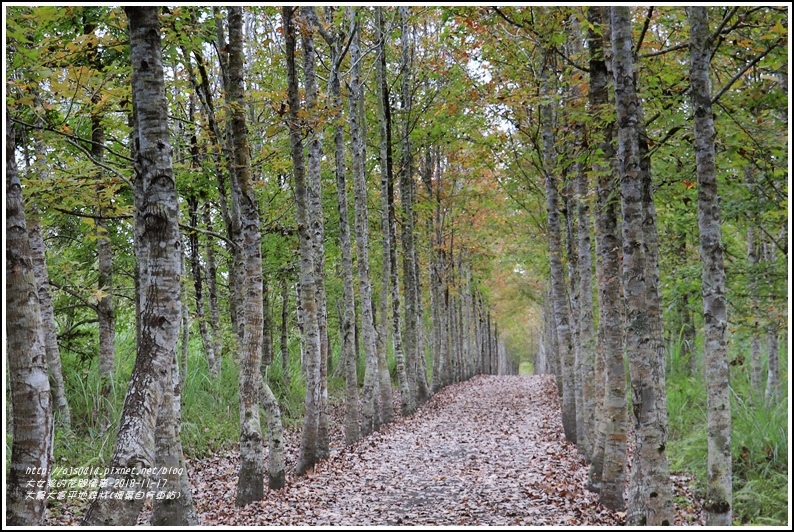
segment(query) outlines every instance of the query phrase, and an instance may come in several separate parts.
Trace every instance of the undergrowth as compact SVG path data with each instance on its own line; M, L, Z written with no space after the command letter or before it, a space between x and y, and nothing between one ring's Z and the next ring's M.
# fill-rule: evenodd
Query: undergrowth
M763 390L752 390L749 380L749 357L738 356L748 351L743 341L733 338L729 350L729 360L740 361L748 359L746 363L738 362L731 365L732 451L734 524L745 525L785 525L788 521L788 370L786 357L781 357L781 389L783 396L772 404L765 404ZM672 366L667 378L667 390L669 421L668 457L672 471L688 471L696 477L698 494L705 496L708 471L706 388L702 370L692 376L686 369L687 364L678 356L680 352L675 346L672 351ZM702 350L699 354L702 362Z

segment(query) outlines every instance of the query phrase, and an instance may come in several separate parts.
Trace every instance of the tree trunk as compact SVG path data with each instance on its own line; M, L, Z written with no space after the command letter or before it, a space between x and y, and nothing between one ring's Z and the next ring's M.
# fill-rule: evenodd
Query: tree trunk
M317 112L318 89L315 71L316 51L310 23L314 14L314 7L301 7L300 15L307 29L301 32L301 41L303 48L303 63L305 83L305 108L309 118L307 143L308 147L307 170L307 207L312 226L312 245L314 276L314 287L317 309L318 332L320 344L319 377L318 431L317 440L317 459L327 458L329 451L327 409L327 360L328 356L327 327L327 307L324 280L324 235L321 182L322 130L315 121L317 117L312 116Z
M767 379L765 393L765 403L769 407L779 400L781 396L780 386L781 388L779 354L778 329L778 325L775 317L771 317L766 328L766 333L768 360ZM765 242L762 247L767 270L774 268L775 258L775 247L774 243Z
M211 238L207 238L206 251L206 272L209 295L210 325L213 340L214 366L210 368L211 375L217 377L221 370L223 344L222 343L222 334L219 309L218 305L217 276L217 269L214 248L214 243ZM210 207L207 203L204 213L205 226L209 232L213 230L210 213Z
M229 36L228 53L229 95L233 164L236 170L232 173L233 209L239 217L242 249L238 250L244 272L243 278L238 280L238 288L241 292L242 314L237 316L243 332L239 379L240 415L240 466L237 486L236 505L241 507L264 497L264 456L259 407L262 384L260 371L263 336L263 284L260 221L258 203L252 181L251 166L244 106L244 58L242 24L242 7L230 7L228 11Z
M296 42L295 25L293 17L295 8L283 7L282 12L285 41L287 69L288 122L293 170L300 249L300 273L299 296L300 316L304 341L304 372L306 379L306 393L300 452L296 473L302 475L312 468L318 459L318 426L321 395L320 371L321 355L321 345L318 320L318 307L315 297L315 274L312 232L319 229L315 225L319 222L313 219L309 211L309 192L307 188L302 141L304 135L299 116L300 106L295 58Z
M582 407L583 411L581 417L583 426L579 438L580 449L588 460L591 458L594 432L593 421L595 413L594 364L595 348L592 288L592 266L590 233L592 228L588 195L588 174L580 164L577 174L578 242L578 273L579 289L578 313L579 349L577 359L581 385Z
M410 138L412 103L411 70L411 40L408 22L409 10L408 6L400 6L402 54L401 64L402 80L402 117L400 171L400 192L402 211L403 283L405 299L405 326L403 332L403 344L405 353L408 382L414 401L423 402L427 397L426 380L423 384L417 381L423 377L418 372L418 351L417 334L418 320L416 304L417 298L417 282L415 273L414 224L412 185L412 159Z
M171 365L176 353L180 313L181 240L178 225L178 201L174 183L167 118L167 102L165 97L158 7L126 7L130 24L131 61L133 70L132 93L135 121L133 149L135 156L135 201L136 235L140 240L136 248L140 277L139 296L141 329L135 365L126 397L110 471L104 481L108 487L102 488L86 514L83 524L95 526L121 525L134 526L143 504L143 499L125 500L122 493L134 493L147 478L146 470L156 466L154 439L158 412L162 403L166 386L170 386ZM124 487L117 487L117 482L124 480Z
M288 322L289 316L288 312L289 306L289 284L285 275L281 281L281 297L282 303L281 312L280 343L282 375L282 379L285 389L289 389L291 380L290 376L289 365L288 334Z
M6 305L7 357L13 427L13 439L11 461L6 492L6 523L13 526L30 525L43 525L47 506L48 484L53 463L53 408L47 371L47 361L39 303L39 294L26 224L22 191L16 165L14 130L11 124L9 109L6 110ZM42 496L27 497L31 485L40 486L37 490Z
M576 239L577 211L576 206L577 200L574 194L574 184L567 174L569 169L563 167L561 187L562 211L564 218L565 252L567 272L567 295L573 355L573 389L576 417L576 440L577 446L581 451L580 439L583 435L584 422L582 418L583 410L582 381L579 336L578 332L579 326L578 322L579 306L578 257L576 250Z
M364 163L365 149L362 130L364 126L360 106L363 91L360 70L361 51L360 46L360 34L357 29L350 46L351 61L353 65L351 73L349 105L355 201L355 222L359 277L359 284L362 312L362 328L366 366L362 396L362 436L366 436L374 430L377 416L377 398L375 394L375 388L378 376L378 359L372 310L372 291L369 270L369 237L366 180ZM351 24L356 15L356 11L351 8L347 11Z
M695 151L698 180L698 223L700 234L700 254L702 265L702 288L705 326L704 363L706 376L708 424L708 460L709 480L704 510L707 526L731 526L732 518L731 411L727 347L727 306L725 296L725 277L715 165L715 133L712 113L709 65L711 54L707 8L700 6L689 7L691 72L691 93L694 116Z
M269 386L266 379L263 378L260 402L266 413L268 445L268 486L270 489L277 490L285 487L285 467L283 451L283 431L280 408L277 400Z
M263 336L262 351L260 363L261 374L265 377L265 368L273 363L273 319L271 306L270 287L270 283L267 276L263 271L262 282L263 328Z
M190 231L188 234L188 240L190 248L190 256L191 272L193 279L197 319L208 368L211 373L216 370L216 366L214 345L210 336L205 316L203 286L203 279L201 267L199 238L197 231ZM194 195L187 199L190 223L194 227L198 227L198 200Z
M181 430L181 393L186 366L177 365L175 356L171 368L171 386L166 386L163 399L158 413L157 428L155 436L156 456L158 473L156 485L161 488L155 492L151 522L152 526L198 526L198 519L193 502L180 436ZM178 495L172 498L169 493Z
M751 225L748 229L747 236L747 244L749 268L749 285L752 322L750 356L750 382L753 397L760 399L763 393L764 384L762 375L763 367L761 357L758 286L758 275L760 259L760 247L755 226ZM748 188L752 189L752 170L746 169Z
M589 7L588 19L592 26L588 33L588 47L590 51L590 103L594 113L600 118L597 136L599 149L603 151L603 156L592 165L597 179L596 241L597 251L596 274L598 279L599 313L598 355L600 362L597 373L604 373L603 386L595 389L602 397L602 411L598 417L602 421L592 463L590 481L600 488L599 501L607 507L618 510L625 509L624 495L626 460L626 413L626 378L621 309L623 302L619 263L619 241L615 192L619 187L612 163L614 156L613 140L614 110L609 108L607 70L602 43L608 26L607 9L603 7ZM602 29L600 35L596 28Z
M574 355L566 291L562 263L562 258L557 180L555 176L556 162L553 133L552 112L550 104L543 104L541 108L543 151L543 158L547 204L549 250L551 274L551 285L554 319L558 340L562 377L562 419L565 436L568 441L576 444L576 414L574 364ZM544 71L543 92L547 96L551 95L548 83L548 73Z
M28 230L31 258L38 288L38 294L42 325L43 338L48 368L49 380L54 408L57 413L55 423L68 431L71 426L71 417L66 395L60 354L57 339L57 325L55 321L54 310L50 289L49 276L47 271L45 247L40 221L34 214L29 221Z
M361 412L359 404L358 384L356 368L355 321L356 321L353 264L347 197L345 158L344 131L341 119L344 111L342 103L340 73L340 67L343 57L344 35L335 32L332 34L324 33L331 49L331 69L328 83L333 111L340 116L334 123L335 166L337 190L337 206L339 218L340 247L342 259L343 297L343 310L341 314L340 326L342 349L340 363L344 365L344 372L346 384L345 414L344 431L347 446L361 438ZM331 23L334 14L329 13Z
M649 302L654 289L646 280L645 238L643 231L644 210L643 205L643 179L639 146L639 110L633 76L632 41L629 7L613 7L611 11L612 23L612 38L618 130L618 158L620 167L623 226L623 282L626 301L626 348L630 358L631 379L636 446L630 486L627 522L631 525L650 526L671 525L673 521L671 485L665 449L667 424L665 406L659 404L659 398L664 396L664 374L659 375L654 347L654 316L649 315Z
M28 206L27 221L28 233L32 262L38 288L39 301L43 332L43 338L48 367L49 380L53 403L56 414L54 421L57 426L62 427L68 432L71 427L71 416L66 394L59 347L57 341L57 324L55 320L54 309L50 287L50 281L46 261L46 249L43 237L40 216L41 208L32 201ZM43 141L38 136L35 141L35 150L38 160L32 170L42 178L46 178L45 161L46 149ZM39 96L36 92L34 99L37 108L41 109L42 103ZM39 125L44 125L43 119L38 120Z
M385 50L381 56L379 70L379 118L381 141L381 162L385 161L383 167L386 171L382 174L381 185L384 205L383 206L388 218L388 231L384 233L384 255L387 248L389 255L390 293L392 305L392 336L401 401L401 409L404 416L409 415L415 411L416 405L411 389L408 374L406 356L403 347L403 329L401 315L401 305L397 257L396 216L394 201L394 180L391 135L391 109L389 101L389 93L385 70Z
M174 365L176 374L179 378L178 383L173 386L178 386L177 394L179 401L175 402L175 407L179 412L178 421L181 425L181 391L184 387L187 375L190 332L190 318L187 304L183 304L180 319L181 323L180 334L181 336L179 348L180 352L178 366ZM186 293L186 278L185 281L180 283L180 297L182 302L185 302L187 298ZM186 270L185 254L181 253L181 268L183 272ZM178 371L180 367L183 371Z
M386 43L384 27L383 10L382 6L376 6L376 33L378 56L376 63L378 123L379 129L379 154L381 170L381 227L383 242L383 260L381 314L381 327L383 331L383 348L379 356L379 366L385 365L387 348L389 307L388 302L392 285L397 285L395 242L396 233L393 198L393 162L391 140L391 123L388 87L386 76ZM396 359L396 370L403 403L403 414L408 396L407 379L400 337L401 333L399 329L400 319L399 314L392 317L392 327L393 349ZM381 413L383 422L393 417L391 402L391 380L381 367ZM396 303L392 302L393 309L399 310L399 298Z

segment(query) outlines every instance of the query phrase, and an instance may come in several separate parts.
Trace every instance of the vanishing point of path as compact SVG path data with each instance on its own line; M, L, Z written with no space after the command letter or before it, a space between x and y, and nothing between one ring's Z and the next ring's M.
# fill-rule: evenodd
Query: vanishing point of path
M549 376L479 376L469 381L445 388L410 418L400 419L351 447L332 449L331 457L304 478L288 478L288 486L279 492L268 491L263 501L241 508L233 507L235 482L233 456L229 456L225 480L197 467L194 489L201 524L248 525L530 525L622 525L624 515L610 511L597 504L597 496L585 490L587 467L574 447L563 440L555 383Z

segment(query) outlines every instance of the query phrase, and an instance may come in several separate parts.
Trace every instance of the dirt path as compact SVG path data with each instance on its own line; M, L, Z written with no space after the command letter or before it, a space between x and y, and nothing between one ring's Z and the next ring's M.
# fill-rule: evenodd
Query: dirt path
M227 456L228 466L216 463L218 476L213 479L201 463L196 464L195 498L202 524L253 525L622 525L623 516L599 506L595 495L584 489L587 469L574 447L563 440L555 383L547 376L481 376L441 391L413 417L399 420L352 447L332 450L331 458L318 465L306 478L288 478L288 486L279 492L269 492L264 500L241 509L234 507L234 456Z

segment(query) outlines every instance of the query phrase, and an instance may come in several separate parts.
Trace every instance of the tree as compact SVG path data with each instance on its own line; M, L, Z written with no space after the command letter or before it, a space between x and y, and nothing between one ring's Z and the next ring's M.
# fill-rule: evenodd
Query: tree
M576 444L576 410L574 382L574 355L567 297L562 266L562 258L557 181L555 174L556 162L553 127L553 116L550 102L541 105L541 126L543 162L547 204L549 257L551 272L551 287L554 317L558 337L559 355L562 374L562 418L566 440ZM548 79L552 59L551 52L547 52L543 74L542 94L547 98L551 98L551 90Z
M320 123L320 111L318 105L319 88L317 83L316 66L317 55L311 21L314 16L314 8L303 6L300 11L301 30L301 42L303 49L303 66L305 85L305 110L309 118L305 121L307 136L307 205L312 227L312 243L313 263L315 270L313 291L317 306L318 331L320 342L319 374L317 383L319 387L317 453L319 459L327 458L329 452L327 406L328 335L327 318L327 302L325 284L325 273L324 222L323 218L321 168L323 133Z
M43 209L37 208L34 202L31 215L27 223L31 255L36 282L38 286L39 302L42 321L42 328L53 404L57 415L55 423L68 430L71 426L71 417L70 410L66 395L60 351L57 340L57 327L46 261L46 254L42 223L39 215ZM44 153L43 142L36 141L36 151L43 159ZM35 165L36 170L43 172L45 161Z
M343 314L340 326L341 331L342 349L340 362L343 366L347 390L345 403L346 413L344 429L346 444L351 444L361 438L361 409L359 403L358 382L356 368L355 324L356 320L352 250L347 199L344 134L342 118L344 110L342 105L340 67L345 55L345 40L354 38L352 34L348 37L343 31L336 31L333 22L334 9L326 7L326 20L332 31L327 31L316 19L312 10L313 21L331 49L331 63L328 85L333 111L338 115L334 123L334 150L337 193L337 206L339 218L339 235L342 260L343 290ZM355 26L351 26L349 32L356 32Z
M322 222L311 218L308 205L309 197L306 179L303 149L303 133L301 124L297 74L295 62L296 40L294 15L295 8L284 6L282 10L282 15L286 47L288 118L300 248L300 274L299 303L303 324L306 388L304 421L302 431L299 461L296 468L297 474L302 475L312 468L318 459L318 427L321 389L320 378L321 350L318 320L318 304L315 298L315 271L312 233L318 229L317 224Z
M228 12L229 42L228 55L229 99L231 111L231 141L235 171L232 175L232 190L239 190L231 196L238 201L235 210L239 213L242 248L240 252L244 262L244 277L242 281L242 316L237 316L243 331L242 351L240 357L239 389L240 403L240 466L237 489L236 504L241 507L264 497L264 455L259 410L261 387L267 384L261 382L260 368L263 337L263 310L262 265L260 221L258 205L252 182L250 156L244 107L244 62L242 18L242 7L231 7Z
M666 443L666 405L658 399L663 396L664 383L663 372L660 379L652 335L657 334L650 325L654 318L650 313L648 301L654 289L646 280L645 236L644 231L643 180L639 142L640 115L633 74L632 41L630 12L628 7L612 7L611 12L613 59L618 130L618 160L620 174L623 250L623 280L626 314L626 349L629 355L636 449L632 469L627 520L629 524L655 526L672 524L672 491L665 449Z
M352 66L350 85L349 114L351 137L353 180L354 178L356 246L358 261L359 287L362 311L362 327L366 365L362 398L362 436L366 436L375 430L378 419L378 397L376 390L378 379L378 354L376 348L376 333L374 324L369 257L370 252L365 164L364 123L362 110L363 84L361 78L361 64L360 31L356 27L351 35L350 51ZM348 7L348 15L352 28L358 11Z
M599 324L597 354L604 372L603 387L596 391L602 398L601 412L597 416L601 421L591 467L591 481L599 486L599 502L610 508L623 509L625 505L623 496L624 488L626 453L626 378L622 323L622 288L620 282L619 246L620 236L617 223L616 178L614 170L614 151L613 147L614 111L608 100L608 75L604 52L603 40L609 37L604 30L607 25L606 8L591 6L588 10L588 20L592 26L588 31L590 86L589 96L595 127L591 134L598 141L597 146L604 154L593 163L593 171L597 177L596 233L596 272L598 283Z
M691 95L694 114L694 133L698 183L698 223L700 235L700 255L702 263L702 283L705 329L704 362L706 376L708 415L708 462L709 476L708 491L704 508L707 526L730 526L732 522L731 408L727 348L727 304L725 298L725 274L715 167L715 134L711 101L711 86L709 72L711 49L707 7L689 7L691 71Z
M10 469L6 494L7 524L17 526L44 523L49 480L53 459L52 453L53 413L39 303L39 296L27 230L21 186L17 170L14 131L10 119L10 114L6 108L6 300L7 304L6 321L8 348L8 365L13 426L13 440ZM31 486L39 486L36 490L44 496L37 496Z
M400 7L402 57L401 61L402 81L402 117L400 171L400 194L402 210L403 282L405 297L405 326L403 332L403 342L406 358L408 383L415 400L420 403L426 401L429 396L425 374L419 369L425 366L419 362L419 356L423 356L424 349L418 345L418 328L420 324L417 307L419 291L415 262L417 258L415 248L413 198L413 164L410 135L412 119L411 56L412 37L408 26L409 9L406 5Z
M126 7L129 20L131 56L133 71L132 90L135 121L134 145L135 157L135 219L139 227L138 242L140 323L141 327L135 365L126 396L110 470L106 478L107 483L89 509L83 521L85 525L134 525L144 501L103 496L104 492L136 491L147 476L147 472L156 465L154 438L158 413L162 403L166 386L171 386L171 365L175 356L180 319L181 237L178 226L178 205L173 175L162 62L162 50L157 7ZM115 483L125 479L124 487Z
M389 84L387 80L385 34L382 7L376 7L377 24L380 37L378 41L379 55L376 65L378 114L381 175L381 194L382 210L381 225L383 236L383 249L384 275L382 303L387 300L387 285L392 304L392 335L398 383L400 393L402 414L407 415L415 411L415 402L411 393L407 372L405 354L403 348L401 310L397 264L396 217L394 201L394 180L393 171L391 105L389 99ZM381 314L382 324L386 322L388 313L384 304Z

